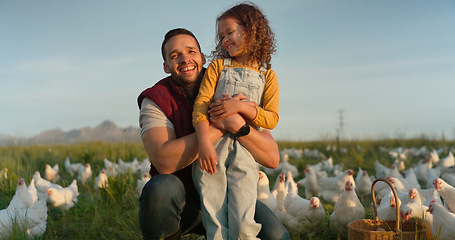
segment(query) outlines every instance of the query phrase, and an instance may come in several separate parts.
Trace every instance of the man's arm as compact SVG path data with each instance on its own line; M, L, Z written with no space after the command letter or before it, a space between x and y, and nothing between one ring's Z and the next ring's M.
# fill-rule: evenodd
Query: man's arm
M159 173L164 174L169 174L182 169L190 164L197 159L198 151L198 142L196 133L193 133L180 138L176 138L174 130L166 127L154 127L149 129L142 134L142 141L150 160ZM211 126L210 125L209 134L210 139L213 143L222 136L223 132L215 127Z
M263 166L270 168L274 168L278 167L280 160L279 150L276 142L271 134L269 130L265 129L262 132L258 131L250 126L251 129L249 134L238 139L243 146L249 151L257 162Z
M240 142L252 155L257 162L262 165L269 168L275 168L279 165L280 158L278 146L276 142L271 134L269 130L265 129L262 132L258 131L250 126L250 132L248 135L237 138ZM236 133L244 124L245 126L245 120L239 114L234 114L221 119L214 120L213 124L220 128L224 129L232 133Z
M146 151L152 163L160 174L169 174L182 169L196 160L198 153L198 144L196 132L180 138L176 138L175 133L172 129L165 127L155 127L145 131L142 135L142 140ZM262 133L252 127L249 134L239 138L240 143L249 151L257 162L262 165L269 168L276 168L280 160L278 147L269 130L264 129ZM226 130L231 130L231 132L235 132L246 123L240 115L232 115L224 119L226 126ZM209 136L213 143L223 135L223 132L210 124Z
M165 124L168 120L162 111L152 102L147 103L145 98L140 115L141 128L149 129L142 133L142 140L146 151L151 161L160 174L168 174L182 169L190 164L197 159L198 151L198 143L196 133L190 134L181 138L176 138L172 125ZM278 146L268 130L260 132L252 128L249 135L239 138L240 142L248 149L258 163L270 168L276 168L279 162L279 155ZM226 127L219 127L234 133L246 123L240 115L233 115L214 122L226 124ZM221 137L224 132L216 128L211 124L209 130L209 134L210 138L213 143ZM152 128L145 127L151 122L159 122Z

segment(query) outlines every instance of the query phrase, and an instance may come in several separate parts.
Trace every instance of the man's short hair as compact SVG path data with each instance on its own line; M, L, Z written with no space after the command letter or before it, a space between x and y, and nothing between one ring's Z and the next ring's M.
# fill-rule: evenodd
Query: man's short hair
M173 29L167 32L162 43L161 51L162 53L163 60L166 61L165 46L166 43L173 37L179 35L188 35L194 38L197 44L199 51L201 52L200 44L199 43L197 39L192 32L186 29L182 28L175 28L177 29Z

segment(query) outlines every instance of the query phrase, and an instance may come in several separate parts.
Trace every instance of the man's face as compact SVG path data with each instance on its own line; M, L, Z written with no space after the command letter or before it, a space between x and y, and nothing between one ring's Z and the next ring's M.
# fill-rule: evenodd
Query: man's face
M196 82L199 78L202 70L205 63L205 57L200 51L197 44L196 40L191 36L182 34L172 37L165 45L165 62L163 63L164 71L171 74L172 78L179 84L186 86L190 86Z

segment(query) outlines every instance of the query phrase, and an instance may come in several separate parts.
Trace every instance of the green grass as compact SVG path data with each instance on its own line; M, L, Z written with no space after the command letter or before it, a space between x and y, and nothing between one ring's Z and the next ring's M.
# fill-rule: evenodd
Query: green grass
M47 227L45 234L37 239L141 239L141 235L138 221L138 201L134 196L137 180L139 176L129 174L109 180L109 189L98 191L94 191L93 180L85 185L78 183L80 194L76 206L67 211L63 211L49 207ZM39 171L43 177L45 164L58 164L60 168L60 179L57 183L63 186L68 186L75 177L71 177L64 169L64 160L69 155L71 162L82 162L91 164L93 172L93 179L104 166L103 158L116 161L120 158L128 162L135 158L141 160L147 157L146 153L141 143L115 143L94 142L69 145L35 146L6 146L0 147L0 169L8 168L8 179L0 179L0 209L6 208L15 192L17 179L22 176L28 185L35 171ZM388 154L379 150L380 146L389 148L402 147L419 147L426 145L429 149L438 148L442 146L455 146L455 142L440 141L423 138L407 140L398 140L356 141L342 142L340 146L335 142L322 141L314 142L278 142L280 149L293 147L298 148L318 149L328 157L332 156L335 164L343 161L345 168L352 168L357 172L358 167L368 170L369 174L374 174L374 161L378 160L389 166L393 160ZM291 239L336 239L336 233L329 227L329 218L334 206L322 201L327 215L326 219L312 236L296 234ZM290 162L297 166L301 174L298 180L304 177L303 170L306 164L316 164L320 159L305 158L301 159L290 158ZM366 211L366 218L372 218L371 196L367 196L362 202ZM326 148L329 144L347 149L346 153L335 151L327 152ZM28 239L26 234L16 229L10 239ZM407 167L420 159L409 159ZM183 239L197 239L194 235L184 236ZM276 180L271 178L271 185ZM358 152L358 145L362 150ZM299 195L304 195L302 190Z

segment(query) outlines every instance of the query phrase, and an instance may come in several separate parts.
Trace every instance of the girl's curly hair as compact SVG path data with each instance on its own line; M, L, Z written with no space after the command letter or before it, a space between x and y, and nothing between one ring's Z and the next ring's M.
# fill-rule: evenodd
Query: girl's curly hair
M271 69L271 56L276 50L276 44L275 35L269 26L269 22L259 8L254 3L244 2L233 7L221 14L216 21L216 46L215 50L211 52L211 59L226 58L230 58L229 53L222 47L222 40L223 40L219 31L219 25L221 20L228 18L233 18L238 21L240 25L244 26L245 32L244 36L245 48L246 53L250 56L248 64L258 63L259 67L264 67L267 69Z

